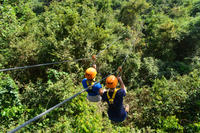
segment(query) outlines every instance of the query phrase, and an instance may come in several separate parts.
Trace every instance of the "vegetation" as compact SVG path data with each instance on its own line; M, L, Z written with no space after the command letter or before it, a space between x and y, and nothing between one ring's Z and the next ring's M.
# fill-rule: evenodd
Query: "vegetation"
M108 132L112 133L125 132L161 132L184 132L189 133L200 132L200 58L200 0L87 0L0 0L0 69L7 68L53 62L65 60L70 60L84 58L88 58L104 49L112 43L113 45L98 55L97 60L98 80L104 79L107 75L115 71L122 63L127 54L129 55L123 65L123 73L122 77L128 89L128 93L124 102L130 105L130 111L127 118L123 123L115 124L111 123L106 114L106 108L104 104L94 103L89 103L86 98L87 93L83 93L69 102L51 112L34 122L21 129L19 132L64 132L69 133L73 132L88 133ZM9 131L20 125L49 108L72 96L82 90L81 80L84 78L84 70L91 65L91 60L67 63L6 72L0 72L0 131L3 132ZM100 83L104 84L104 80Z

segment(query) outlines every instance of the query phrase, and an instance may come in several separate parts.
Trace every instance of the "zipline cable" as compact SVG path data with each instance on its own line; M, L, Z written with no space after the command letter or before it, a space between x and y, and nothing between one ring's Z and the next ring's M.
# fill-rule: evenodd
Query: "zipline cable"
M90 58L82 58L80 59L70 60L60 61L60 62L46 63L34 65L25 66L21 67L8 68L4 69L0 69L0 72L11 71L13 70L24 69L37 67L50 65L59 64L69 62L75 62L83 60L90 60ZM110 47L117 41L122 38L120 37L115 40L108 46L103 50L102 50L95 56L98 56L104 51Z
M13 70L24 69L36 67L45 66L49 65L58 64L69 62L75 62L83 60L90 60L90 58L80 58L82 59L68 60L58 62L48 63L40 64L27 66L19 67L10 68L4 69L0 69L0 72L9 71Z
M97 57L107 49L111 47L114 43L121 39L123 37L120 37L118 38L111 43L109 44L111 45L109 45L104 49L99 52L96 56Z
M119 37L111 43L109 44L111 45L109 45L98 53L95 57L97 58L97 57L107 49L108 49L115 43L122 38L121 36ZM102 76L102 75L99 71L100 76Z
M60 106L66 102L72 99L77 96L83 92L87 90L88 89L83 89L83 90L79 92L71 97L56 105L50 108L44 112L31 119L27 121L23 124L19 126L13 130L7 133L14 133L20 129L24 127L30 123L38 119L44 115L48 113L56 108Z

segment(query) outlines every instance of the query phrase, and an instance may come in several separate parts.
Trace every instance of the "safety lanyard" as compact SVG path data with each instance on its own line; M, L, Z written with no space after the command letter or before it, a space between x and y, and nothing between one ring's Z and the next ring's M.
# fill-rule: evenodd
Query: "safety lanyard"
M107 91L107 96L110 104L113 104L113 102L115 98L117 91L121 88L116 88L113 93L112 98L109 96L109 91Z

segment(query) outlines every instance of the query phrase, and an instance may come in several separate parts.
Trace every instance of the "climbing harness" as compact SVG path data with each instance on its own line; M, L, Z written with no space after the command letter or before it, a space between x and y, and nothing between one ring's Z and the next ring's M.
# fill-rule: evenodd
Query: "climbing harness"
M90 82L86 81L87 86L92 86L96 83L94 82L88 83Z
M91 86L95 85L95 82L88 83L90 82L86 81L87 86ZM93 92L92 87L89 87L88 90L88 92L93 93L94 93L94 90Z
M107 97L109 101L109 104L113 104L117 91L121 88L118 88L114 89L114 91L111 99L111 96L110 98L109 91L107 91Z

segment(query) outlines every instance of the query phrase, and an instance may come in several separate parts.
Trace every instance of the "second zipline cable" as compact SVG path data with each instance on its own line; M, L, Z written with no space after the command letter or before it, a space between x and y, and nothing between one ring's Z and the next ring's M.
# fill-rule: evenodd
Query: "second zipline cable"
M68 60L58 62L48 63L39 64L26 66L20 67L8 68L4 69L0 69L0 72L10 71L14 70L25 69L37 67L51 65L64 63L69 62L75 62L83 60L90 60L90 58L80 58L82 59ZM120 36L118 39L114 40L111 44L101 51L96 55L97 57L104 51L110 47L117 41L122 38Z
M37 67L51 65L55 64L59 64L69 62L75 62L83 60L90 60L90 58L80 58L82 59L71 60L67 60L58 62L48 63L40 64L27 66L19 67L10 68L4 69L0 69L0 72L8 71L22 69L32 68Z
M121 39L123 37L119 37L111 43L109 44L111 45L109 45L98 53L96 56L97 57L107 49L111 47L114 43Z

